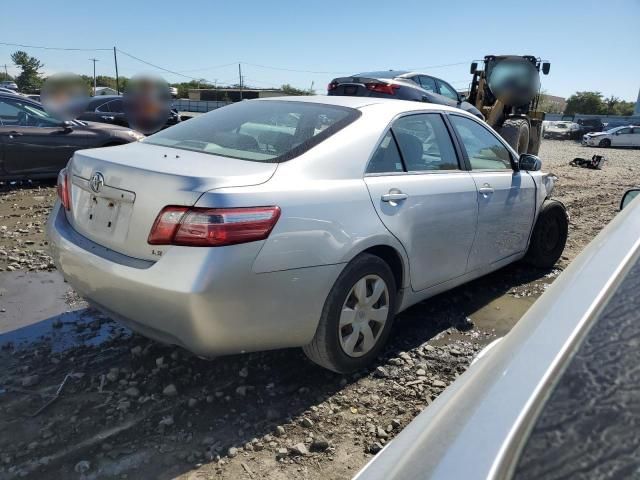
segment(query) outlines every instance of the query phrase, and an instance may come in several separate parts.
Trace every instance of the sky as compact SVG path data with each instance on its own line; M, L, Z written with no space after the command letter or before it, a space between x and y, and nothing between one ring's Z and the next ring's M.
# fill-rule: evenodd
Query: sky
M106 2L34 0L20 3L19 8L3 8L0 17L0 42L48 47L117 49L184 76L163 72L118 52L119 74L126 76L152 72L161 74L168 82L187 81L193 76L222 84L238 83L238 61L247 85L270 89L286 83L324 93L331 78L366 71L410 68L448 80L457 89L463 90L470 84L469 63L488 54L529 54L551 61L551 73L542 79L542 88L546 93L566 97L577 91L594 90L635 102L640 86L640 0L576 1L522 1L458 0L451 2L358 0L327 2L245 0L241 2L217 2L209 0L169 1L110 0ZM97 58L96 73L115 76L113 50L63 51L0 45L0 70L6 63L10 74L19 73L10 60L11 53L21 48L45 63L44 73L70 72L92 75L92 58Z

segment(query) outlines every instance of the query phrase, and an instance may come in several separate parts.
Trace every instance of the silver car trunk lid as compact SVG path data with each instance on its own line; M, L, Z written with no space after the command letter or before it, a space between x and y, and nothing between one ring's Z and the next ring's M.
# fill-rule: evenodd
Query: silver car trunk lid
M278 164L247 161L141 143L134 143L123 146L77 151L70 163L72 209L66 215L74 229L84 236L101 245L128 256L154 261L171 247L148 245L147 239L158 213L167 205L193 206L203 192L217 188L255 185L266 182L276 170Z

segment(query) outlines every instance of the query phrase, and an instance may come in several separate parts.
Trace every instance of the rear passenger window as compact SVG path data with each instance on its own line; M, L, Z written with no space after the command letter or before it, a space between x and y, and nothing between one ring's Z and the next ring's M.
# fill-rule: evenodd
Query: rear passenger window
M402 172L404 171L398 147L391 131L388 131L384 138L378 147L369 164L367 169L367 173L383 173Z
M111 111L110 108L110 103L112 102L106 102L96 108L96 111L104 113L108 113Z
M489 130L473 120L457 115L450 115L450 119L465 149L471 165L472 170L494 170L511 169L511 155L507 149Z
M408 171L455 170L459 168L456 154L449 135L443 120L439 114L417 114L403 117L397 120L392 127L393 132L398 143L402 158Z
M435 81L433 78L425 76L419 76L419 82L423 89L424 89L430 92L436 93L436 86Z

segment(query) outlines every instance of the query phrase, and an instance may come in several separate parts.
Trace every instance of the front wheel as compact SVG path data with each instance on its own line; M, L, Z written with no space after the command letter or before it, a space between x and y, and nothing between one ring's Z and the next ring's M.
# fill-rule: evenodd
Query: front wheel
M498 132L503 138L518 154L527 153L529 144L530 132L529 122L525 119L519 118L512 118L504 121Z
M389 335L396 308L397 290L393 274L388 264L377 256L364 253L353 259L345 268L333 286L325 302L321 318L312 342L302 348L308 358L321 366L338 373L349 373L363 368L370 364L378 355Z
M565 246L568 234L568 219L565 208L560 202L553 200L546 200L543 204L534 228L529 248L525 257L525 261L536 267L544 269L549 269L553 267L562 254Z
M607 148L611 146L611 140L609 139L604 139L599 142L598 146Z

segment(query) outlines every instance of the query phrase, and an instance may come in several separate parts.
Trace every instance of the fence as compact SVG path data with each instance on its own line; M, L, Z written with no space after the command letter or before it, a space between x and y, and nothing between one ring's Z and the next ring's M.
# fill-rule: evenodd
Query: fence
M577 121L579 119L600 119L604 123L615 121L617 122L619 121L626 122L630 124L640 125L640 116L625 116L603 115L574 114L574 121ZM552 121L558 121L562 120L563 114L555 114L547 113L545 116L545 120Z
M232 102L220 101L209 101L195 100L181 99L177 99L173 101L173 107L179 111L184 112L188 112L205 113L212 110L217 109Z

